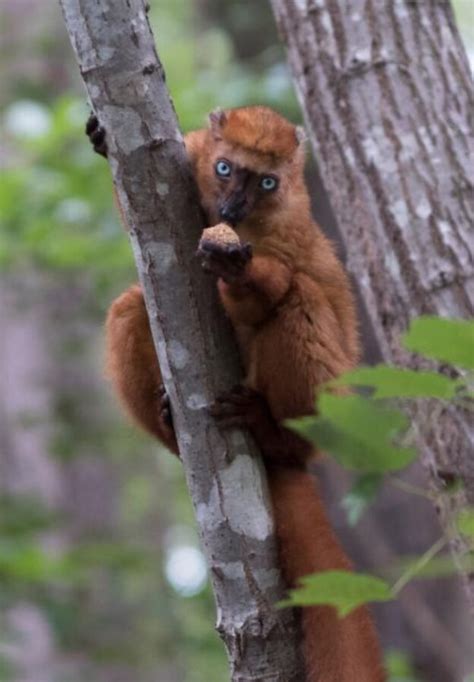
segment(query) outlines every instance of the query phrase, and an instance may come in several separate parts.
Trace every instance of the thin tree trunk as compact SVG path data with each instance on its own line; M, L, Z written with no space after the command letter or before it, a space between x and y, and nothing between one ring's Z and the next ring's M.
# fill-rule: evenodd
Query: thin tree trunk
M472 189L473 91L468 64L449 2L394 0L271 0L278 27L286 45L297 91L316 158L348 251L348 266L359 285L384 359L416 366L418 361L402 350L399 339L413 317L426 313L449 317L468 317L474 313L474 267L468 236L472 235L473 199ZM414 412L423 457L438 493L441 516L446 527L453 531L453 517L467 503L474 504L474 459L472 455L472 427L467 414L450 407L417 407ZM444 481L452 476L461 480L464 488L456 495L446 495ZM456 557L467 551L463 539L457 535L452 543ZM467 589L474 608L474 582L466 576Z
M154 339L165 384L171 399L174 422L187 481L210 570L217 606L219 632L224 640L229 655L232 679L236 682L265 679L283 682L302 680L293 613L274 609L274 604L284 593L278 565L273 522L263 469L248 436L240 432L223 433L216 428L206 409L220 391L232 387L240 378L239 366L230 330L218 306L214 283L205 277L194 255L203 225L197 196L174 111L165 83L142 0L61 0L68 31L95 111L107 131L110 163L120 202L126 220L145 297Z

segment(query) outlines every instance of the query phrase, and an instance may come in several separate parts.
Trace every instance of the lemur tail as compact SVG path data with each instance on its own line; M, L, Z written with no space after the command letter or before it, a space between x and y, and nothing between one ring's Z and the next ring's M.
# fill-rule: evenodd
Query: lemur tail
M351 569L350 564L330 526L312 476L304 470L271 467L268 473L279 541L281 562L285 578L289 586L295 586L300 578L311 573L334 569ZM307 682L383 682L386 678L382 665L378 641L368 610L364 607L359 608L343 619L339 619L334 608L327 606L316 606L302 608L303 651L307 674Z

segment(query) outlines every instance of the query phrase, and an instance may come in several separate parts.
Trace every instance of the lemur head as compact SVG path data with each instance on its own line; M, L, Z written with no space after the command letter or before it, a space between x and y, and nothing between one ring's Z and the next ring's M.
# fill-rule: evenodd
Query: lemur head
M251 106L223 111L218 109L209 115L210 126L208 134L212 143L206 150L205 158L201 158L200 169L201 183L205 184L205 192L201 189L204 207L214 221L223 221L235 226L249 219L258 222L282 206L290 190L302 184L304 159L303 131L269 108L262 106Z

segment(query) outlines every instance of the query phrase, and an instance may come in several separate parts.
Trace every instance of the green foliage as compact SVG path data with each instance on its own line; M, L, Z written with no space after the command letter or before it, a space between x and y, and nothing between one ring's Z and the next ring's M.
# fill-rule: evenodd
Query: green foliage
M39 532L47 530L53 526L58 520L56 515L45 507L43 503L34 497L2 494L0 497L0 537L4 538L27 539Z
M420 353L432 358L458 366L474 370L474 322L460 319L448 319L426 316L412 321L410 328L403 338L403 343L409 350Z
M474 507L470 507L461 511L456 520L457 525L459 532L467 537L474 539Z
M282 606L296 606L321 605L326 604L335 607L340 617L344 617L359 606L367 602L383 602L392 600L393 596L390 586L382 580L376 577L368 575L335 570L336 571L326 571L304 577L300 581L302 586L291 591L288 599L281 603Z
M63 563L49 555L33 541L24 542L0 540L0 582L7 586L14 584L17 589L20 584L33 585L47 583L51 581L60 581L65 575Z
M394 445L394 439L399 438L408 428L408 419L398 411L380 405L375 402L360 396L339 396L323 393L318 402L318 416L288 421L291 427L320 448L331 453L342 465L350 469L373 473L379 473L401 469L411 462L416 454L413 448Z
M132 263L127 242L124 238L113 208L112 185L107 165L89 150L83 130L88 111L86 105L70 97L62 97L46 112L49 122L48 132L34 138L14 138L18 155L16 166L4 172L0 189L0 209L3 219L0 235L0 264L6 268L36 265L49 269L81 269L86 267L97 277L114 272L121 278Z
M380 488L382 480L382 474L365 474L358 477L355 482L349 493L346 494L341 503L347 514L348 521L351 526L355 526L369 506L375 499Z
M416 682L419 681L407 656L404 652L397 650L389 650L385 657L385 662L386 668L389 678L388 682Z
M379 365L371 368L360 368L347 373L330 383L320 396L317 405L317 415L290 421L288 425L321 449L331 453L338 462L347 468L363 472L342 502L351 525L355 524L375 497L381 483L382 475L405 467L414 459L416 452L409 444L409 420L401 411L387 405L389 399L433 398L447 400L456 400L471 378L454 380L438 373ZM448 558L435 556L445 547L447 539L442 537L421 556L398 566L402 571L392 589L378 578L341 572L328 572L304 577L301 588L291 591L287 604L307 605L314 604L332 604L342 615L366 601L392 599L413 577L425 577L451 573L453 564ZM413 321L403 341L407 349L424 353L430 357L467 368L474 368L474 323L461 320L448 320L430 317L423 317ZM470 508L461 512L456 521L459 532L470 538L474 537L474 510ZM372 391L371 396L333 394L328 391L341 386L369 387ZM464 568L469 573L472 556L466 556ZM404 677L399 671L393 679L411 679L409 674Z
M443 399L453 399L460 383L436 372L417 371L380 364L374 367L361 367L346 373L340 378L330 383L335 386L347 385L372 387L373 391L371 397L375 399L429 397Z

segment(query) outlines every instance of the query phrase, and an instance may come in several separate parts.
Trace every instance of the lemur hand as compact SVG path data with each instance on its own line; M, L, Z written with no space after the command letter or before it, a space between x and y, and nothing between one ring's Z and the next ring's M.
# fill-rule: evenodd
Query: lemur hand
M85 131L92 145L95 152L107 158L107 153L106 132L104 128L100 126L99 120L92 111L86 123Z

